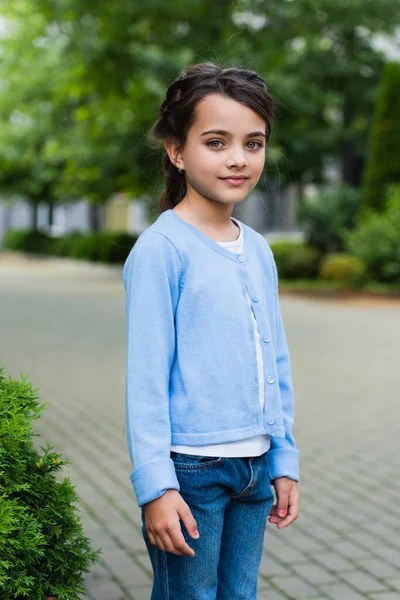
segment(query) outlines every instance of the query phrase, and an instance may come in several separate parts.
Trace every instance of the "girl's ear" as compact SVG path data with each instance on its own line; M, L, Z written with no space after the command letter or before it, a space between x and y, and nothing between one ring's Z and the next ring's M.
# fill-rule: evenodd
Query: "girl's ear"
M178 142L171 140L167 140L164 142L164 146L167 153L172 164L173 164L178 168L184 169L184 163L183 159Z

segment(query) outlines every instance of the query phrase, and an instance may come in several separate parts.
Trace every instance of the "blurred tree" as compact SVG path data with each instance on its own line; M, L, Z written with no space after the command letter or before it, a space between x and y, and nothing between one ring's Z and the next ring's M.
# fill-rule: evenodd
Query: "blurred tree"
M58 80L54 90L54 102L72 107L72 121L70 129L63 139L62 152L67 162L60 183L60 192L65 197L84 196L94 203L105 202L113 191L125 191L135 196L154 191L156 173L162 169L158 152L148 147L145 135L156 117L157 109L168 85L185 65L193 60L197 53L218 53L218 46L224 47L225 40L229 40L233 26L229 15L235 3L231 0L215 3L210 0L198 0L189 4L179 1L169 3L153 0L145 4L126 0L115 3L80 2L76 0L62 1L33 0L22 2L11 10L27 22L35 10L45 17L47 25L44 35L64 39L63 61L65 65L62 78Z
M54 84L56 69L59 73L59 50L55 45L50 53L41 43L38 35L46 22L38 16L19 32L22 23L8 21L9 35L3 35L1 42L0 83L3 92L0 97L0 189L3 195L10 197L17 195L25 197L32 207L31 229L36 230L38 206L40 202L46 202L52 207L57 197L56 188L63 166L62 157L56 152L59 127L65 115L52 101L52 88ZM50 222L52 218L52 209L49 213ZM18 28L18 35L13 34Z
M400 130L399 106L400 88L400 65L396 63L386 64L383 74L370 139L368 159L363 186L363 210L370 209L377 211L382 211L386 203L386 186L391 183L400 182L400 161L399 152Z
M278 101L278 120L276 130L276 138L288 160L283 180L312 180L319 183L323 178L323 168L328 157L340 161L342 181L357 187L360 183L366 142L380 74L386 58L375 46L376 34L393 34L400 21L400 0L394 0L327 0L269 0L241 0L242 11L247 10L258 16L258 26L252 40L252 48L257 66L270 82Z
M224 64L255 68L265 76L278 102L276 123L267 162L268 170L282 182L323 182L327 160L341 161L343 180L355 186L359 183L369 119L375 98L375 90L384 56L373 47L375 33L391 33L398 19L400 0L381 0L379 5L369 0L272 0L267 3L262 0L193 0L189 3L182 0L137 2L133 0L100 3L93 0L16 0L12 3L0 0L0 13L12 20L13 31L8 43L7 69L0 76L7 93L0 100L0 106L12 102L13 111L28 112L45 99L51 109L53 120L45 136L45 146L60 169L53 195L65 201L85 197L94 205L105 203L113 191L124 191L134 196L149 194L154 207L161 165L158 153L147 146L146 137L167 86L188 63L211 59ZM47 55L54 58L43 85ZM42 73L41 86L36 85L34 78ZM99 225L93 212L93 227Z
M315 197L306 197L299 206L298 217L304 231L307 243L317 248L324 253L335 252L341 252L344 248L345 235L356 227L356 219L359 206L359 189L343 184L337 187L323 190Z

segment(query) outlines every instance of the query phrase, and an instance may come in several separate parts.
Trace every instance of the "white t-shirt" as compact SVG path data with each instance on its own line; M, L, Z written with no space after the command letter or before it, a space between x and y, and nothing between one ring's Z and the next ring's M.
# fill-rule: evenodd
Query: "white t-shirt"
M270 446L270 436L266 434L262 434L251 438L234 442L224 443L202 446L171 445L171 450L178 452L196 455L232 457L236 457L259 456L268 450ZM264 374L262 354L260 339L257 323L252 308L250 299L247 293L252 320L254 328L259 386L259 396L260 406L264 408ZM231 216L233 222L239 227L240 231L239 237L235 241L221 242L217 243L235 253L242 253L243 249L243 232L239 222Z

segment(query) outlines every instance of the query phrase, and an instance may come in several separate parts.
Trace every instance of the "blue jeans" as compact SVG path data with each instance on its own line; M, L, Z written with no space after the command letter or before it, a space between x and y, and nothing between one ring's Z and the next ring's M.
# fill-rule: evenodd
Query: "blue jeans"
M195 556L180 556L159 550L157 546L150 543L144 522L144 511L142 508L143 534L154 572L154 580L151 600L256 600L258 573L261 561L266 520L274 500L274 496L271 486L268 465L268 452L256 457L238 458L210 457L171 452L180 486L180 494L189 506L197 523L200 537L196 540L189 536L182 521L181 526L186 541L195 551Z

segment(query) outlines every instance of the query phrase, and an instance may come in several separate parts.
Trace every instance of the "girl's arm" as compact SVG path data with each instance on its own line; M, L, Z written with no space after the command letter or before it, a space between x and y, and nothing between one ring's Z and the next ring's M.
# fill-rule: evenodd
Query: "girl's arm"
M285 434L285 438L272 437L270 450L268 451L270 474L271 480L281 477L287 477L299 482L299 475L298 452L292 432L294 417L294 406L292 380L290 360L284 327L280 309L278 291L278 275L275 261L271 252L275 297L276 323L276 358L283 415Z
M126 415L128 447L134 469L130 476L140 507L163 495L167 489L180 490L173 463L170 457L171 434L169 412L169 385L170 371L175 351L174 315L179 293L180 259L176 249L169 240L157 232L147 230L139 236L124 265L123 278L126 295L127 352L126 393Z

